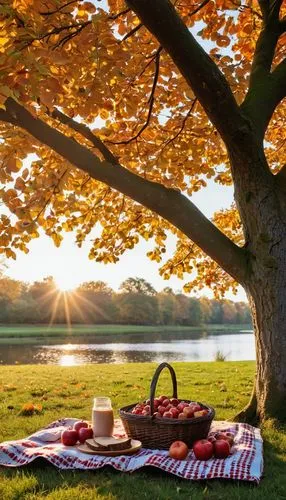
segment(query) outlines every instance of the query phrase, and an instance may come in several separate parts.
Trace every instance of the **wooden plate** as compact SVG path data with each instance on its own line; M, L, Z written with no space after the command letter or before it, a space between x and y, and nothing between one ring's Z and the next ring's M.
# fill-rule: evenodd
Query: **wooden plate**
M135 453L142 447L142 443L138 440L131 440L131 447L127 449L123 450L110 450L106 451L106 450L97 451L93 450L90 448L85 444L81 444L77 446L77 449L82 452L87 454L94 455L109 456L130 455Z

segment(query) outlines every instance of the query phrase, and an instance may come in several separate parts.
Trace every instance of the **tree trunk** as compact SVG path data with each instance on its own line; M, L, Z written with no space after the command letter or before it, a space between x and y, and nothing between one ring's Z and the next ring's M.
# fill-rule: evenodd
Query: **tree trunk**
M256 346L256 377L250 402L246 409L237 416L241 419L250 422L272 418L282 421L286 421L286 239L285 194L270 171L266 172L266 161L261 154L261 169L247 169L250 175L240 175L236 183L236 190L235 195L243 225L247 249L250 257L248 275L246 280L243 284L248 296L252 312Z
M275 418L281 421L286 421L286 258L286 242L284 238L275 252L276 256L277 268L255 277L249 287L251 295L250 301L253 317L256 345L256 361L257 365L255 387L255 399L253 393L250 409L254 418L253 409L256 398L256 417L260 420L267 418Z

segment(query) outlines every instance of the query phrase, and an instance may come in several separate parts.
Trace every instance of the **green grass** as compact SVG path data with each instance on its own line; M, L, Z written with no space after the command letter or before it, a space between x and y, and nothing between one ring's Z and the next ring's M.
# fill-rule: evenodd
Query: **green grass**
M0 500L38 500L46 498L50 500L88 500L92 499L105 500L131 500L228 499L275 500L286 499L286 428L278 429L269 423L262 431L265 442L265 476L258 488L254 485L231 482L209 481L198 484L168 476L153 469L138 471L130 475L117 472L111 469L91 472L71 471L60 471L43 461L17 470L1 468L0 473ZM56 419L66 416L85 418L90 418L92 398L96 395L107 395L111 397L116 410L126 404L135 402L148 396L150 381L155 368L155 364L138 364L112 365L89 365L71 368L65 367L33 366L0 367L0 441L24 437ZM177 373L179 397L195 399L215 406L217 419L231 419L234 415L248 400L252 386L252 379L255 367L253 362L213 362L209 363L172 363ZM27 401L43 405L43 410L41 414L28 417L18 416L19 410ZM159 382L158 392L170 393L170 382L168 374L164 370Z
M251 329L251 325L216 325L215 324L196 327L172 325L165 326L123 325L73 325L69 329L67 325L55 325L51 326L45 325L4 325L0 326L0 344L7 344L26 343L33 343L52 340L58 340L62 341L66 339L70 341L72 337L75 341L93 336L118 335L125 335L123 336L151 333L158 333L162 334L196 332L202 329L206 331L219 331L236 332L242 329Z

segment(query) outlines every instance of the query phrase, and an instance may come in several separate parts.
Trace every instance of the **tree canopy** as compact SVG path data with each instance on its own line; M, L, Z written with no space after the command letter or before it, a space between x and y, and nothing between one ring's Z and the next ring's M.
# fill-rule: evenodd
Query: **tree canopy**
M114 263L125 250L133 248L141 237L154 240L154 249L147 255L161 264L160 273L167 279L172 273L182 278L185 273L196 272L195 278L186 288L210 286L216 291L235 285L234 281L240 278L239 263L244 256L239 249L244 243L240 219L235 205L214 215L212 225L186 197L205 187L209 178L225 186L233 183L227 151L232 138L246 125L240 117L239 106L249 113L263 135L273 111L285 93L285 63L283 49L285 38L285 10L280 1L257 1L207 0L198 3L185 0L173 3L163 0L143 2L111 0L106 3L58 0L3 0L0 7L1 36L0 41L0 128L2 140L0 146L0 181L3 185L0 195L11 216L3 213L0 220L0 252L15 259L15 248L27 252L30 239L38 237L40 227L59 246L65 231L76 231L76 242L80 246L98 223L102 226L101 234L92 240L89 258ZM266 155L274 173L285 164L285 102L277 107L266 134ZM164 260L168 230L176 235L177 247L172 259ZM264 105L266 118L253 116ZM30 165L23 162L32 153ZM274 98L266 100L270 88Z

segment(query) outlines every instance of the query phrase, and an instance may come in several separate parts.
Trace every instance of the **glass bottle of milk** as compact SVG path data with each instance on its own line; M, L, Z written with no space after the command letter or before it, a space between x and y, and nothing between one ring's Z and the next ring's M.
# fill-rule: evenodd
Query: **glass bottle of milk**
M92 425L94 436L102 437L107 436L112 436L113 432L114 422L114 416L110 398L106 397L95 397L92 412Z

